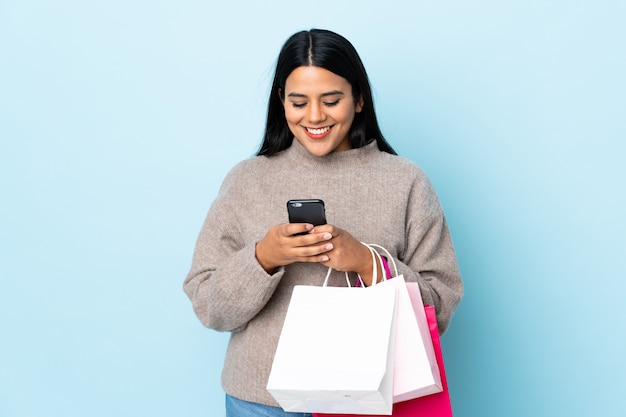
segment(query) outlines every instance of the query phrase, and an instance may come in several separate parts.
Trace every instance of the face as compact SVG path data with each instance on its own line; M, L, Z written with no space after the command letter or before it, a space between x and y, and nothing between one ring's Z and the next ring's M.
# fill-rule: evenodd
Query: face
M363 105L363 99L355 103L352 92L352 87L346 79L320 67L310 66L302 66L295 69L286 79L283 104L288 125L295 138L312 154L318 156L323 156L335 151L341 151L351 149L348 134L356 113L361 112Z

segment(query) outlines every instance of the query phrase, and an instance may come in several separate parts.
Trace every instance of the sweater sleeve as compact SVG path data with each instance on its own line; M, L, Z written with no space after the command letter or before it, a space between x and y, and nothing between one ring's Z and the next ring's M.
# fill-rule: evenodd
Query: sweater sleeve
M463 286L453 244L445 217L434 189L426 176L422 175L416 179L411 191L407 207L407 219L404 251L399 256L398 272L404 275L407 281L418 282L424 304L435 306L439 329L441 335L447 329L453 314L463 295Z
M232 201L237 201L237 188L233 186L232 172L225 180L216 199L210 208L196 243L191 268L183 284L183 289L192 302L195 313L205 326L220 331L235 331L242 330L268 302L284 273L284 269L280 268L270 275L259 264L255 256L256 242L244 240L239 229L236 206Z

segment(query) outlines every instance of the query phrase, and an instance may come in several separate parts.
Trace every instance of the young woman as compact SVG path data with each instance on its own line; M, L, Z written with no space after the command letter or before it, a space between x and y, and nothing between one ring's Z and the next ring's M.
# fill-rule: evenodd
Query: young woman
M440 331L444 332L464 291L445 217L433 187L418 165L396 155L381 133L377 121L368 77L356 50L344 37L330 31L312 30L296 33L286 41L279 55L269 102L264 140L257 156L239 163L227 176L208 214L197 241L190 271L184 282L184 289L191 300L196 314L206 327L231 333L222 376L228 417L259 416L304 416L308 414L285 413L265 389L293 285L321 285L329 266L333 268L332 285L346 285L343 272L348 270L355 281L358 273L367 285L371 284L373 267L371 253L361 242L375 243L389 249L406 280L419 283L424 303L435 306ZM314 227L309 224L287 223L286 202L295 198L318 198L325 201L328 224Z

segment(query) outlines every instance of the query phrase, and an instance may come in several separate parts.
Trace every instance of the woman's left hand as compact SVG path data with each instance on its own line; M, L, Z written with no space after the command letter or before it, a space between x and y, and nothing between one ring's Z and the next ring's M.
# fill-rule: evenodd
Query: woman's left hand
M326 225L316 226L310 233L319 233L324 232L331 233L332 237L329 242L333 244L333 249L325 253L329 259L321 264L339 271L355 272L360 275L364 283L368 286L372 284L373 262L370 250L363 244L348 232L342 229L327 223ZM378 277L382 276L382 269L378 261L375 261L379 270Z

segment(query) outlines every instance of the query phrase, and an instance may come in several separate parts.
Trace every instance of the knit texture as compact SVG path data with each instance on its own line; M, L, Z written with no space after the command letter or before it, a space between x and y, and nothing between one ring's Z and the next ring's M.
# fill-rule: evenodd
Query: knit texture
M272 226L288 222L286 201L296 198L319 198L325 201L328 222L347 231L360 241L382 245L389 251L396 261L399 271L407 281L419 283L424 303L435 306L440 331L444 332L463 294L463 287L452 242L440 203L428 178L416 164L404 158L379 151L375 142L361 148L337 152L319 158L311 154L295 139L291 147L272 157L255 157L237 164L226 177L216 199L211 206L197 241L190 271L184 282L184 290L192 302L195 313L204 325L215 330L231 332L222 375L222 384L225 392L237 398L269 405L278 405L265 389L293 285L321 285L328 268L315 263L296 263L277 269L271 276L259 264L255 256L255 246ZM328 285L346 286L344 274L334 270Z

